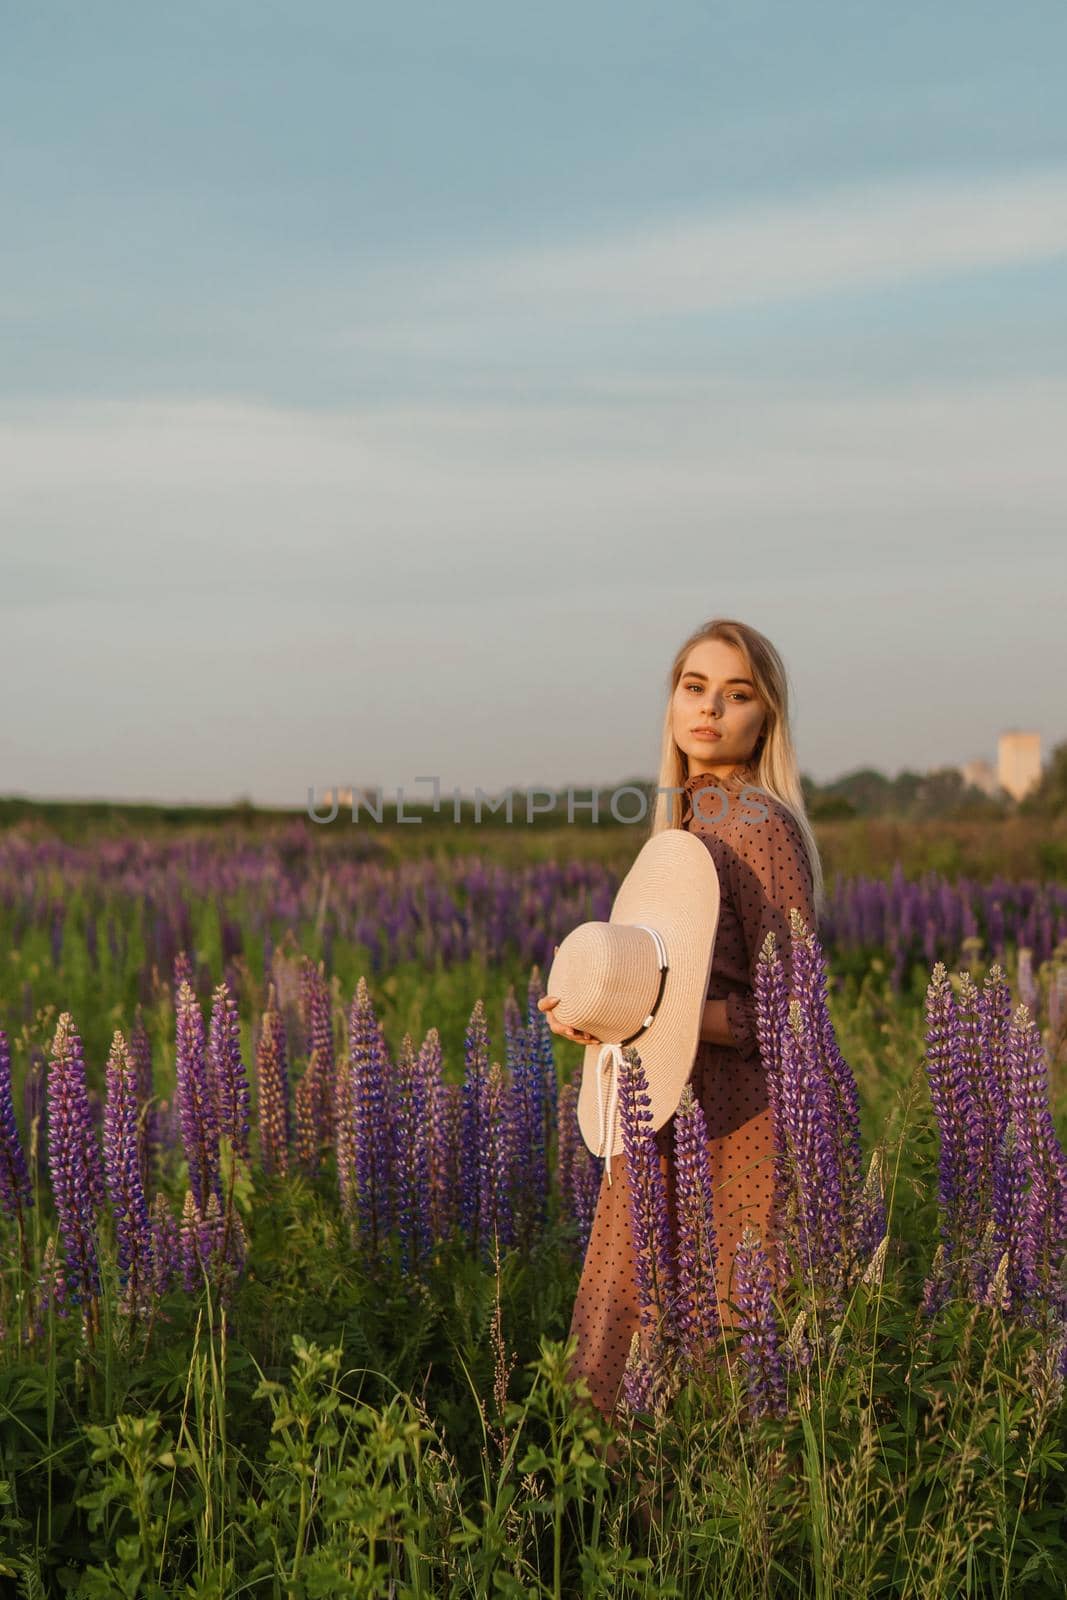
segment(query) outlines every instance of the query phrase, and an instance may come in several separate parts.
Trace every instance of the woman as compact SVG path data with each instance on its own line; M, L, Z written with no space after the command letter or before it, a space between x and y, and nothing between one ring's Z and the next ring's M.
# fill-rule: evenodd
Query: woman
M823 877L812 829L806 818L790 729L785 667L769 639L747 624L719 619L704 625L681 646L672 666L660 761L659 791L651 832L683 826L703 838L716 862L721 892L719 923L698 1049L691 1080L706 1117L714 1191L719 1309L723 1326L732 1326L731 1279L734 1254L746 1222L768 1238L773 1192L773 1128L758 1045L753 987L759 953L768 932L773 932L790 981L790 910L795 907L813 932L823 901ZM608 1417L616 1405L633 1332L639 1320L624 1152L611 1162L612 1184L602 1181L570 1327L579 1344L571 1373L586 1377L594 1403ZM673 1117L656 1135L673 1214ZM581 1044L599 1043L588 1034L552 1021L558 997L547 996L539 1002L554 1031Z

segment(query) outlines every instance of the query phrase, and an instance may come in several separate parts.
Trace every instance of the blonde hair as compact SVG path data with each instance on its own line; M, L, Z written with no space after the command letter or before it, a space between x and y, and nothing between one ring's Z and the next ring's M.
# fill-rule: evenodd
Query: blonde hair
M689 774L687 758L676 743L672 731L673 698L692 647L711 638L736 647L745 658L757 693L767 707L766 721L750 758L756 770L755 782L775 798L791 813L803 838L812 873L816 919L821 920L825 904L824 878L817 842L806 814L797 759L789 725L788 686L785 665L771 641L750 625L731 619L714 619L702 625L685 640L672 662L662 733L658 786L660 792L655 797L650 837L666 829L682 826L683 794L666 792L683 788Z

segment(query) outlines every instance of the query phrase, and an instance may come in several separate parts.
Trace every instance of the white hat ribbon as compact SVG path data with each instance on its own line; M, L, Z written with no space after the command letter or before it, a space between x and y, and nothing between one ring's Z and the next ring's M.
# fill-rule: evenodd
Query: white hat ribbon
M607 1183L611 1186L611 1155L614 1143L615 1124L618 1108L618 1086L619 1072L624 1060L621 1044L606 1042L601 1046L596 1063L597 1097L597 1157L603 1156ZM667 967L667 955L664 942L658 930L639 924L633 924L651 934L656 945L658 965L662 974ZM651 1025L656 1006L646 1017L638 1034L631 1035L630 1039L636 1038L641 1031ZM606 1099L604 1093L604 1065L610 1068Z

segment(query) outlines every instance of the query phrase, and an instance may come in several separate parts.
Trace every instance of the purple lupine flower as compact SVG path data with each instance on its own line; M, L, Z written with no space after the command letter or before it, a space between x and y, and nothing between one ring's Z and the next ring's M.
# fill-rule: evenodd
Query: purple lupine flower
M540 970L536 965L532 970L527 989L527 1019L526 1024L527 1048L532 1071L538 1070L542 1111L541 1139L547 1155L548 1142L558 1120L558 1079L553 1044L553 1035L545 1013L538 1009L538 1001L546 996Z
M314 1166L318 1166L334 1143L337 1067L334 1042L331 999L322 964L316 968L309 957L305 957L300 972L300 1008L305 1030L307 1058L305 1100L305 1121L310 1127L305 1143L314 1143Z
M240 1271L244 1261L246 1243L243 1228L237 1215L233 1224L228 1224L218 1196L213 1190L209 1193L207 1205L203 1212L197 1207L191 1191L186 1191L179 1236L179 1251L185 1291L193 1294L203 1285L205 1278L210 1286L228 1288L233 1274Z
M249 1159L249 1117L250 1095L246 1069L242 1060L238 1008L226 984L221 982L214 990L208 1044L211 1072L216 1085L219 1132L229 1140L234 1155L247 1163Z
M69 1012L61 1014L54 1037L48 1087L49 1167L58 1220L64 1243L67 1290L74 1304L90 1303L89 1324L93 1328L92 1304L101 1292L96 1234L105 1191L103 1165L90 1113L82 1046Z
M576 1159L573 1183L574 1200L573 1205L577 1227L576 1243L580 1256L584 1255L589 1243L603 1179L602 1165L582 1143Z
M334 1112L336 1119L334 1138L338 1152L338 1186L341 1191L341 1211L354 1223L357 1204L357 1133L354 1092L357 1058L363 1078L373 1069L373 1053L376 1040L370 1016L370 993L362 1006L359 989L349 1008L349 1048L346 1060L339 1064L334 1097Z
M316 1113L319 1097L313 1069L313 1063L309 1063L297 1082L294 1097L295 1127L295 1154L298 1165L305 1171L311 1173L318 1170L321 1158L320 1127Z
M233 1206L229 1206L225 1214L217 1198L213 1193L209 1198L206 1225L212 1230L214 1267L216 1280L229 1289L233 1278L242 1272L247 1256L247 1238L239 1211Z
M15 1116L12 1092L10 1051L6 1032L0 1029L0 1205L6 1213L17 1221L20 1241L25 1242L24 1211L33 1205L34 1196Z
M199 1217L197 1231L197 1253L209 1283L215 1284L223 1258L222 1241L223 1218L218 1198L213 1192L209 1195L206 1209Z
M789 996L783 967L774 933L769 931L759 953L753 986L759 1053L766 1081L775 1149L773 1214L780 1219L776 1231L790 1208L793 1185L781 1101L785 1038L789 1030Z
M416 1091L416 1053L410 1033L404 1033L397 1059L397 1110L393 1130L393 1164L395 1175L395 1219L399 1237L401 1270L405 1272L416 1269L419 1257L417 1178L415 1163L417 1141L415 1095Z
M188 981L182 981L178 991L176 1025L176 1099L191 1188L199 1210L206 1208L208 1194L220 1190L219 1136L216 1101L210 1085L202 1011Z
M649 1414L655 1410L657 1396L656 1369L641 1351L639 1330L635 1329L623 1373L621 1391L624 1409L634 1416Z
M515 1133L512 1109L512 1085L507 1084L500 1062L492 1062L486 1080L487 1138L482 1160L479 1164L479 1208L478 1231L483 1250L488 1257L490 1244L495 1241L503 1249L514 1243L515 1231L511 1200L515 1159Z
M460 1222L471 1243L477 1243L480 1212L481 1176L489 1132L488 1092L489 1048L488 1031L483 1000L479 999L475 1004L465 1032L463 1099L460 1168Z
M386 1043L371 1000L365 977L360 978L350 1011L349 1028L349 1074L347 1115L351 1127L352 1197L358 1229L373 1254L379 1250L391 1226L391 1179L392 1131L387 1083L390 1065Z
M926 1072L940 1140L938 1202L941 1234L949 1273L959 1274L961 1252L973 1236L973 1203L968 1190L968 1153L965 1140L974 1123L973 1103L967 1095L966 1109L960 1105L959 1097L965 1076L958 1012L945 965L938 961L926 992Z
M291 1137L287 1043L284 1021L276 1006L275 989L271 983L256 1052L260 1157L265 1173L284 1177L288 1174L289 1148Z
M713 1221L712 1182L706 1121L703 1110L689 1082L685 1084L674 1119L677 1228L677 1285L676 1320L679 1342L684 1358L691 1367L698 1368L710 1358L720 1327L716 1283L716 1241Z
M960 971L958 1007L962 1068L965 1076L968 1111L964 1140L969 1168L967 1179L970 1190L971 1240L965 1247L972 1296L976 1304L986 1304L990 1281L999 1260L996 1225L993 1219L998 1151L1003 1135L1006 1107L1000 1085L995 1082L983 1057L983 1033L980 991L967 971Z
M1020 1220L1017 1214L1025 1183L1017 1137L1007 1138L1010 1118L1010 1077L1008 1050L1012 1006L1011 993L1002 967L997 963L990 968L977 1001L981 1067L980 1101L985 1107L990 1148L989 1205L993 1223L995 1257L992 1269L1007 1251L1008 1266L1005 1293L1009 1303L1020 1293L1020 1242L1015 1231ZM988 1296L990 1284L985 1282L983 1300Z
M978 1200L980 1192L976 1181L981 1175L984 1152L985 1127L982 1103L974 1090L974 1081L977 1074L972 1051L980 1045L980 1027L960 1010L953 995L952 1002L955 1011L956 1047L952 1059L951 1097L960 1132L960 1147L963 1164L961 1178L967 1188L966 1202L961 1207L961 1219L966 1227L975 1228L978 1216Z
M800 1001L789 1002L789 1025L782 1041L782 1069L779 1090L779 1108L795 1200L796 1243L802 1272L836 1292L841 1265L842 1207L840 1168L835 1147L830 1093L816 1057Z
M509 992L505 1002L505 1068L512 1087L512 1100L515 1188L512 1203L518 1229L527 1246L535 1232L544 1222L548 1188L544 1112L543 1072L536 1048L523 1024L513 992Z
M137 1088L138 1122L138 1156L143 1188L147 1196L153 1167L160 1143L159 1116L154 1103L154 1086L151 1042L144 1023L141 1004L137 1004L128 1047L134 1066Z
M970 1181L981 1199L977 1207L980 1215L991 1189L992 1171L992 1156L1001 1123L999 1099L991 1092L983 1056L983 1038L980 996L979 991L969 972L961 971L959 977L958 1011L962 1060L966 1076L969 1101L974 1106L975 1132L969 1151L971 1162Z
M675 1296L672 1243L665 1181L656 1137L651 1127L650 1095L639 1054L632 1045L624 1048L618 1075L618 1105L629 1187L629 1207L641 1326L666 1365L669 1350L674 1344L673 1308Z
M133 1314L144 1308L153 1281L152 1244L149 1216L142 1183L138 1139L138 1103L136 1071L123 1036L118 1029L114 1034L106 1068L106 1097L104 1135L104 1172L115 1222L119 1276L123 1291L122 1309Z
M152 1236L153 1266L153 1289L159 1297L167 1292L181 1263L181 1254L178 1225L165 1195L157 1193L153 1200L150 1212Z
M991 1206L993 1226L992 1272L987 1276L982 1303L999 1303L1006 1309L1017 1308L1024 1295L1025 1266L1024 1261L1026 1214L1026 1170L1020 1149L1018 1133L1014 1123L1009 1119L1004 1128L994 1160ZM1003 1295L993 1292L993 1281L999 1271L1003 1281Z
M437 1237L444 1238L459 1225L461 1189L461 1158L463 1103L463 1088L461 1084L440 1082L436 1091L434 1106L434 1192L440 1231Z
M783 1365L785 1374L802 1371L811 1367L813 1356L811 1344L806 1332L806 1326L808 1314L807 1309L802 1309L797 1315L785 1339L783 1347Z
M780 1334L773 1304L770 1264L758 1236L747 1224L734 1256L735 1293L741 1342L741 1351L750 1415L754 1420L764 1416L780 1417L785 1413L786 1381Z
M396 1097L396 1066L380 1019L375 1013L373 1018L376 1041L376 1053L378 1064L378 1080L381 1089L380 1110L381 1121L377 1131L378 1157L381 1173L381 1214L383 1230L387 1234L394 1224L396 1172L393 1157L394 1142L393 1129L397 1112Z
M872 1154L859 1199L856 1216L854 1237L856 1260L864 1266L868 1265L886 1236L887 1226L887 1211L882 1181L880 1152L876 1149Z
M419 1053L417 1068L420 1100L420 1125L425 1117L425 1131L420 1135L419 1166L419 1185L426 1195L420 1206L425 1214L427 1245L445 1238L453 1225L455 1206L455 1137L450 1121L448 1088L443 1081L443 1058L439 1031L432 1027L428 1032Z
M1010 1077L1008 1059L1008 1040L1012 1011L1011 992L1002 967L996 964L989 969L979 999L979 1019L982 1060L985 1066L987 1095L997 1114L996 1133L999 1140L1009 1116Z
M574 1161L580 1134L577 1118L578 1089L573 1082L561 1085L558 1100L557 1161L557 1179L564 1210L573 1214L573 1179Z
M833 1120L833 1142L840 1172L839 1183L845 1213L850 1225L854 1223L862 1179L862 1154L859 1095L854 1076L838 1045L829 1009L826 959L817 936L807 931L799 911L793 909L790 914L792 941L791 967L796 995L803 1009L813 1052L828 1092L829 1106Z
M1041 1035L1026 1006L1021 1004L1014 1013L1008 1039L1011 1116L1019 1136L1019 1151L1029 1180L1019 1260L1019 1280L1025 1302L1033 1308L1039 1299L1052 1299L1060 1289L1067 1239L1067 1159L1054 1129L1048 1102L1047 1068Z
M949 1300L952 1287L952 1278L946 1255L945 1242L940 1240L936 1248L930 1272L926 1278L920 1304L920 1317L927 1322L931 1321Z
M354 1050L368 1056L374 1041L368 1016L358 1014L354 1001L349 1016L349 1046L347 1056L339 1063L335 1084L335 1138L337 1171L342 1212L350 1220L354 1219L357 1193L356 1168L356 1132L352 1094L353 1071L352 1060ZM305 1116L310 1118L310 1101Z
M433 1151L435 1128L434 1108L436 1085L439 1080L441 1055L439 1037L434 1029L423 1042L415 1061L412 1078L411 1145L400 1160L411 1167L414 1199L413 1232L415 1250L420 1260L429 1252L433 1238Z

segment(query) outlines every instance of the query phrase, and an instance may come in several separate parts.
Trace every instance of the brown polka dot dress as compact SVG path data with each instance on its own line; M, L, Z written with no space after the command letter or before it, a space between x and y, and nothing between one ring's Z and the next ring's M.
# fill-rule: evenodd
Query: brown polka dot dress
M725 999L733 1046L699 1042L691 1079L706 1118L712 1171L719 1310L724 1327L734 1324L729 1302L734 1254L746 1222L768 1237L773 1189L773 1131L757 1037L753 985L758 954L768 931L773 931L790 982L790 908L797 907L811 930L816 930L811 869L802 835L789 809L762 788L755 794L756 767L746 762L725 778L691 776L685 784L683 825L703 839L713 855L720 882L720 911L707 998ZM595 1403L606 1416L614 1409L633 1332L639 1324L625 1152L613 1158L611 1186L602 1180L569 1330L579 1339L571 1374L586 1377ZM675 1224L673 1185L673 1117L656 1134L673 1228Z

